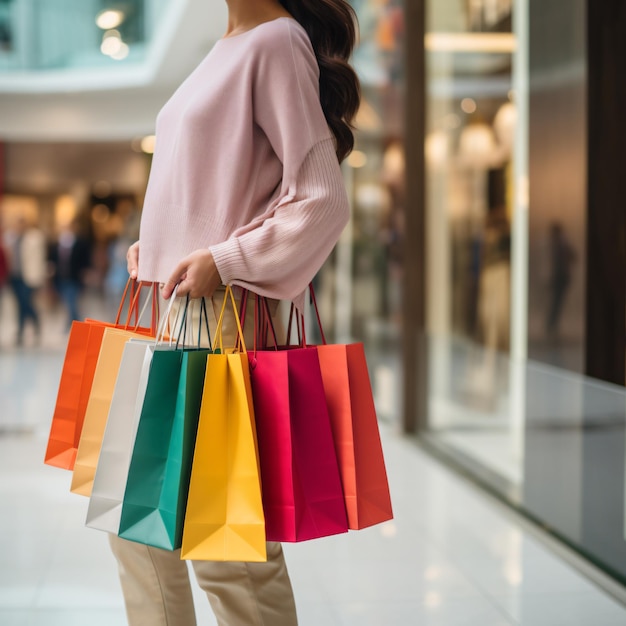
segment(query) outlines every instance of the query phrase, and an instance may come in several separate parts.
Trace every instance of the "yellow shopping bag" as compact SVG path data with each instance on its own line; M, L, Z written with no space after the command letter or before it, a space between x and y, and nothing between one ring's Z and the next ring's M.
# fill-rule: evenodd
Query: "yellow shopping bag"
M105 328L86 411L71 482L71 492L90 497L111 402L125 345L130 338L137 337L145 339L145 335L134 331L115 328Z
M219 346L219 352L208 355L201 408L183 532L181 557L185 559L227 561L266 561L266 540L257 447L248 360L238 317L237 322L241 351L222 349L221 329L226 303L230 299L237 317L236 307L231 291L228 287L217 328L215 345Z

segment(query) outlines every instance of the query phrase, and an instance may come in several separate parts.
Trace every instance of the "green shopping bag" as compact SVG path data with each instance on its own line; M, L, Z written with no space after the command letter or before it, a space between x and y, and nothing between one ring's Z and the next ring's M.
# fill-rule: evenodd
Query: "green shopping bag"
M207 356L211 350L196 350L186 351L157 349L154 353L127 479L122 508L119 532L120 537L155 547L172 550L180 547L184 515L199 415Z
M205 375L207 357L211 349L169 349L161 346L154 351L131 459L123 501L118 535L123 538L155 547L171 550L179 548L181 544L182 530Z

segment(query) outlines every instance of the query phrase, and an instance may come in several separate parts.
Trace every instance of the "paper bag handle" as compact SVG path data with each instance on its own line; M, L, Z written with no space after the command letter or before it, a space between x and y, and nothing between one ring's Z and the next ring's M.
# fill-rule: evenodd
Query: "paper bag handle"
M237 327L238 335L235 345L236 350L240 345L241 352L245 353L247 352L239 315L239 314L231 285L227 285L225 291L223 302L215 333L215 342L218 346L218 348L223 354L223 345L222 328L224 316L228 300L230 300L232 305L234 315Z

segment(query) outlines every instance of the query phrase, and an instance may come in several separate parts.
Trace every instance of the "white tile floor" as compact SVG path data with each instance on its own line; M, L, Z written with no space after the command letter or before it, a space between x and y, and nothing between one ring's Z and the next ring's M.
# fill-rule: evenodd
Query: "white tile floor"
M387 427L382 427L396 517L394 521L372 529L334 538L285 547L303 626L509 626L623 626L626 622L626 610L545 548L496 503ZM27 349L20 353L5 346L0 352L0 624L4 626L118 626L126 623L115 566L104 533L82 527L88 500L68 493L70 473L43 465L42 461L62 356L58 348ZM206 601L196 589L198 624L216 624Z

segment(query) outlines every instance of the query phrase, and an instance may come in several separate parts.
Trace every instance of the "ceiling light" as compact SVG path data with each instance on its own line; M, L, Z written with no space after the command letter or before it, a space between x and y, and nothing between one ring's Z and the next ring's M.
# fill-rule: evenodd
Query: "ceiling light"
M118 53L122 47L122 42L121 37L119 31L115 30L110 30L104 33L103 38L100 49L103 54L110 56L112 56Z
M464 98L461 102L461 108L466 114L470 114L474 113L477 109L477 105L475 101L471 98Z
M446 164L449 157L450 149L450 139L448 133L441 130L431 132L426 136L425 145L425 156L428 165L432 167L441 167Z
M141 148L143 152L149 154L154 154L156 139L155 135L148 135L141 140Z
M496 147L495 137L492 129L488 124L481 122L466 125L461 134L459 140L459 154L473 167L478 169L487 168L493 160Z
M516 39L514 34L510 33L456 33L435 32L426 34L425 39L425 48L430 52L491 53L508 54L513 53L516 49Z
M357 150L353 150L347 159L347 163L350 167L355 168L360 168L364 166L367 162L367 156L364 152Z
M112 56L120 51L122 44L121 40L113 38L108 39L103 41L101 45L101 52L108 56Z
M129 52L129 47L125 42L120 42L120 46L118 50L110 55L112 59L117 60L123 60L128 56Z
M104 30L112 29L117 27L125 20L125 15L123 11L115 9L107 9L99 13L96 18L96 23L98 27Z

